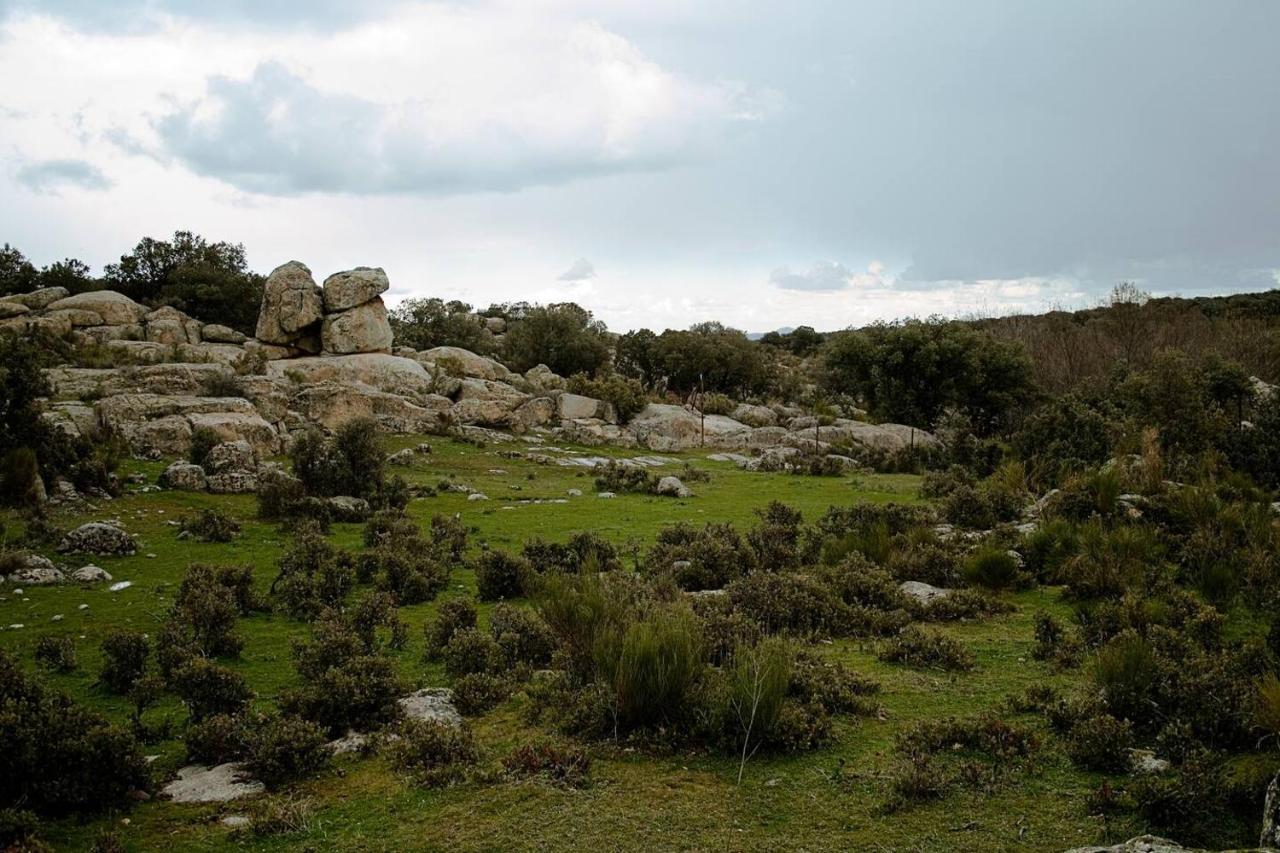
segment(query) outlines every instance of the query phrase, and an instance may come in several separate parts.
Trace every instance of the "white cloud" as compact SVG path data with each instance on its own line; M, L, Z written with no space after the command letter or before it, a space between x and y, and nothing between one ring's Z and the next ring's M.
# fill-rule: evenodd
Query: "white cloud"
M575 282L593 278L597 275L593 264L588 260L584 258L578 258L571 266L558 276L558 281L569 282Z

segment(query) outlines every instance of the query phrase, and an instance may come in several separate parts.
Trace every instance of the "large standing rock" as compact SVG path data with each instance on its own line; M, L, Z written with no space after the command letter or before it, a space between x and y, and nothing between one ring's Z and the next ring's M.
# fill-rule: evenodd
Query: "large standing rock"
M604 408L603 402L595 398L569 393L559 395L558 406L559 417L566 420L573 420L587 418L598 418L603 414Z
M325 352L340 354L386 352L390 350L393 338L385 306L380 296L373 300L336 314L329 314L324 317L321 335L322 347Z
M316 284L308 267L297 261L291 261L276 268L266 279L255 338L268 343L282 345L301 345L311 336L312 328L323 319L323 302L322 291Z
M85 292L57 300L48 305L48 310L55 311L70 309L81 309L96 313L105 325L138 325L148 312L146 308L124 295L114 291L105 290Z
M91 522L82 525L66 534L58 545L58 552L63 553L86 553L98 555L133 555L137 549L137 543L133 536L117 525L105 522Z
M371 301L389 289L389 282L385 272L380 268L358 267L351 270L335 273L324 280L323 288L323 300L326 313L334 313L347 310Z

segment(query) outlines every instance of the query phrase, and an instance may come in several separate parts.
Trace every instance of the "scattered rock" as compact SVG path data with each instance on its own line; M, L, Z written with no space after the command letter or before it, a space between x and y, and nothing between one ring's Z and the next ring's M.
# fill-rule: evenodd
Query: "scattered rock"
M934 601L949 596L953 590L933 586L924 582L914 581L906 581L900 584L899 589L902 593L914 599L922 604L928 605Z
M330 509L336 521L345 522L361 522L367 519L370 512L369 502L364 499L350 496L336 496L328 498L326 502Z
M583 494L581 490L576 488L570 488L566 494L570 497L579 497Z
M233 762L210 767L199 765L190 765L178 770L178 777L163 788L163 793L176 803L197 803L226 802L265 792L264 784L247 776L245 765L239 762Z
M1130 749L1130 769L1134 774L1148 775L1166 772L1170 767L1169 760L1158 758L1152 750L1140 749Z
M453 703L453 691L448 688L425 688L400 699L399 704L406 717L417 720L429 720L456 727L462 725L462 717Z
M68 533L59 544L57 550L61 553L86 553L98 555L115 555L124 556L136 554L137 543L134 537L115 524L104 522L91 522L82 525Z
M185 461L175 461L162 472L159 478L159 484L165 488L184 491L205 491L208 487L208 482L205 471L201 466Z
M9 575L9 582L14 583L20 583L35 586L59 584L65 582L65 575L48 558L34 554L29 554L22 557L23 564L21 568ZM22 590L17 588L15 594L21 594Z
M473 492L467 495L467 499L469 502L474 501L485 501L489 500L488 496L479 492Z
M86 584L112 581L112 576L103 569L93 564L88 564L74 571L71 576L72 580Z
M413 449L406 448L389 455L386 460L387 464L397 466L407 466L412 464L416 454Z
M108 592L117 592L122 591L132 586L132 582L128 581L122 581L111 584L108 588ZM87 605L82 605L82 609L87 608Z
M1155 836L1149 835L1143 835L1113 846L1095 846L1072 848L1065 853L1199 853L1195 848L1186 848L1173 841Z
M655 491L658 495L669 496L680 498L688 498L693 496L692 491L680 481L677 477L668 475L661 478L658 482Z
M330 313L344 311L369 302L378 297L389 289L389 280L382 268L358 267L351 270L335 273L326 278L323 284L323 301L325 312Z

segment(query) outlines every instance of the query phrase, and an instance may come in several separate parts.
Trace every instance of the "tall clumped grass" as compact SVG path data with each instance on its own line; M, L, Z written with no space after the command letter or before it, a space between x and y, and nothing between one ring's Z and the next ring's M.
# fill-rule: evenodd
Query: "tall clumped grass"
M688 607L674 605L659 608L623 627L617 625L597 637L593 655L600 681L612 689L616 721L619 726L627 729L674 720L680 716L703 668L704 644L699 621Z

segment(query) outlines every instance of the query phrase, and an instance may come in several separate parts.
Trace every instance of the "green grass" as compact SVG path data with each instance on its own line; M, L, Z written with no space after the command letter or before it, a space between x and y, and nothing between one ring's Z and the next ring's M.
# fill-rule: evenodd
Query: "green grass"
M593 744L592 784L584 790L566 790L535 782L470 784L445 790L424 790L391 770L381 758L347 758L298 789L313 805L306 831L272 838L238 837L217 821L221 815L244 813L245 805L181 806L157 800L86 824L69 821L46 825L46 838L58 848L84 849L103 826L113 829L129 849L329 849L362 850L662 849L1055 850L1133 834L1129 826L1107 827L1085 813L1084 799L1100 778L1071 769L1057 748L1043 749L1033 771L985 795L960 788L939 801L888 814L881 809L895 732L914 720L989 710L1033 683L1069 684L1074 675L1057 674L1030 658L1033 615L1039 608L1066 615L1055 591L1037 590L1008 595L1017 610L1008 616L939 627L976 651L976 671L954 676L879 663L872 642L842 641L818 649L883 683L883 719L837 722L838 741L828 749L791 757L758 756L737 787L735 757L704 754L649 755ZM588 529L616 541L628 566L662 526L676 521L753 523L755 510L771 500L787 502L812 520L833 503L915 501L918 478L903 475L821 478L744 472L727 463L708 462L702 452L676 455L712 472L712 482L693 484L695 497L685 500L633 495L597 499L591 472L500 457L499 451L529 449L521 442L485 448L431 437L435 452L396 472L425 485L449 479L483 491L491 500L473 503L457 492L412 501L410 514L421 523L437 513L459 514L471 532L471 544L514 549L532 535L557 540ZM95 686L101 636L121 624L154 633L170 604L183 570L189 562L251 563L265 592L287 539L275 526L256 521L253 497L159 492L125 495L92 511L59 513L53 520L65 529L87 520L118 517L143 543L136 557L92 559L131 588L114 594L100 587L0 588L0 645L34 668L34 643L43 634L70 635L75 641L80 670L45 677L77 699L124 722L128 704ZM263 707L295 679L288 642L307 626L274 614L242 619L236 630L247 640L240 660L228 662L245 676ZM412 639L398 660L406 679L422 687L447 683L440 666L422 662L422 627L449 596L474 596L474 576L455 569L449 589L435 602L401 609ZM520 695L473 724L489 762L539 734L523 722ZM228 545L181 542L171 522L204 506L218 506L241 521L244 535ZM182 764L183 747L174 739L147 748L161 776ZM178 731L184 714L170 696L146 716L149 723L171 716ZM359 548L361 525L334 525L332 539L342 546ZM153 482L162 464L130 462L126 472L141 471ZM521 500L565 498L571 488L584 492L565 503L519 504ZM401 437L387 443L389 451L413 445L421 438ZM591 449L597 455L636 455L616 449ZM22 527L14 517L3 518L11 535Z

